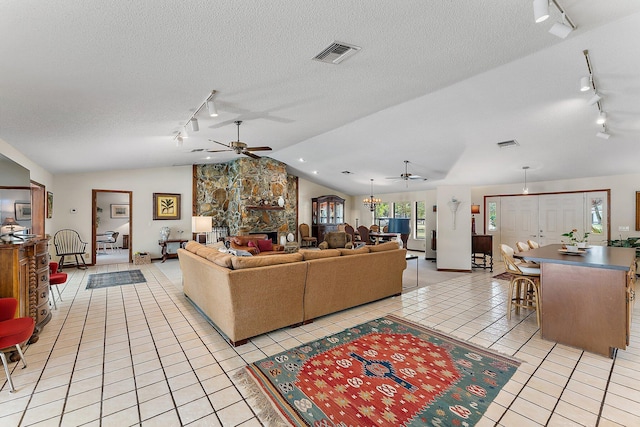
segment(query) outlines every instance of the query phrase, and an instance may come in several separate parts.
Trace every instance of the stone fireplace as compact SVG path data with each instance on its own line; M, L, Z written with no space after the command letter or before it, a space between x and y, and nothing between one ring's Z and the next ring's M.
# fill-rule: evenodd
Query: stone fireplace
M297 234L298 178L287 173L285 164L266 157L255 159L247 157L242 157L226 163L201 165L193 165L193 185L194 215L212 216L214 227L227 226L231 235L237 235L240 229L249 233L268 233L275 243L279 233L286 232ZM279 204L280 196L284 202Z

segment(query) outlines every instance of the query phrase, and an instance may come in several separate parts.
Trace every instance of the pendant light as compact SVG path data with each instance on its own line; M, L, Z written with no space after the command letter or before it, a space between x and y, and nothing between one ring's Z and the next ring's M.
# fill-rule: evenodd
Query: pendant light
M524 171L524 182L523 191L522 189L523 194L528 194L529 192L529 190L527 184L527 170L531 167L527 166L523 166L522 168Z

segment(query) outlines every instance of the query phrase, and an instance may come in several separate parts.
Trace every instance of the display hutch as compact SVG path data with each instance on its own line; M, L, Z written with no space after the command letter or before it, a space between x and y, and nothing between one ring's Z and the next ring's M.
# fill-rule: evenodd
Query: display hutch
M327 195L312 199L312 235L318 239L318 243L324 241L324 234L331 231L337 231L337 225L344 223L344 205L345 199L335 195Z

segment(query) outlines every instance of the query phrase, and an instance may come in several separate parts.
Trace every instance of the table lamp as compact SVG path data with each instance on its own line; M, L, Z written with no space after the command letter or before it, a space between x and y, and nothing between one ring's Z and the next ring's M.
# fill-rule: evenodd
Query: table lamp
M24 240L24 238L18 235L15 235L15 228L16 226L22 228L20 229L24 229L24 227L21 227L19 223L12 217L7 217L2 223L3 230L4 229L8 228L11 232L1 234L2 237L7 236L11 238L15 238L20 240Z
M475 222L475 218L474 215L480 213L480 205L473 204L471 205L472 223L471 230L472 234L476 234Z
M390 218L388 224L388 232L393 233L400 234L403 243L403 247L406 248L408 239L410 232L410 218Z
M212 217L208 216L192 216L192 232L196 235L195 240L201 243L201 237L202 233L208 233L212 231ZM206 236L205 239L206 242Z

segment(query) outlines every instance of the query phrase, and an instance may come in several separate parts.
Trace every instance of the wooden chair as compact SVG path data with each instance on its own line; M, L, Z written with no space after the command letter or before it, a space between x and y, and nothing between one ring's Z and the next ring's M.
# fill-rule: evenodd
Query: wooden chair
M511 310L515 308L516 314L519 314L520 308L536 310L536 317L538 326L540 326L540 287L540 268L525 267L515 262L514 257L514 250L506 244L500 244L502 258L507 272L513 276L510 282L507 303L507 318L511 319Z
M308 224L304 223L303 223L299 225L299 230L301 238L300 246L316 246L317 248L317 238L310 235L310 229Z
M372 243L371 242L369 234L369 229L365 226L358 226L358 231L360 235L360 240L366 244L368 245Z
M535 249L539 248L539 244L535 241L532 240L528 240L527 243L530 248L531 249Z
M75 266L80 269L86 269L87 267L83 256L85 254L87 243L82 241L77 231L69 229L62 229L55 233L53 241L56 251L56 255L60 257L59 264L59 269L61 272L64 266L64 257L73 255L76 261Z
M518 252L524 252L530 250L528 243L527 243L519 241L515 243L518 250Z
M351 241L355 244L357 241L354 228L351 225L347 224L345 226L345 230L344 230L347 234L351 235Z
M374 224L369 227L369 231L372 232L379 232L380 228L379 226Z

